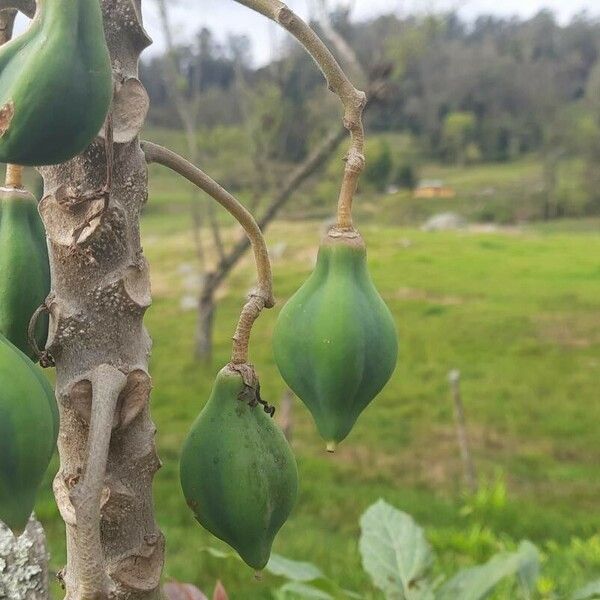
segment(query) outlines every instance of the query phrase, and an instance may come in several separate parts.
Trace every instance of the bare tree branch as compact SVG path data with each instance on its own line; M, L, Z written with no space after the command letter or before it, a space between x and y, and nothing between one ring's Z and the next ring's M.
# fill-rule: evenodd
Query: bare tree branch
M327 47L318 36L305 22L280 0L235 0L256 11L277 23L290 32L305 48L313 58L322 71L331 90L339 96L345 110L343 122L345 128L350 131L352 142L351 147L346 157L346 165L338 205L338 228L343 229L352 229L352 204L360 175L365 166L364 149L364 128L362 122L362 115L366 102L366 94L355 88Z
M207 208L208 215L208 219L215 247L219 260L223 259L225 255L225 249L222 237L219 223L214 206L210 205Z
M258 221L259 229L264 230L271 222L301 184L305 181L323 165L325 161L335 150L346 136L345 128L341 127L336 131L332 131L318 148L294 171L286 182L276 194ZM244 254L250 245L246 238L241 238L228 254L225 260L221 262L210 280L208 292L214 292L227 277L233 268Z
M158 6L159 16L167 50L167 61L164 65L163 71L167 84L167 92L171 97L184 130L186 138L190 160L193 164L198 164L199 152L197 138L197 103L194 102L196 93L195 89L191 90L192 101L187 101L182 91L179 78L179 66L177 62L176 50L173 33L166 0L156 0ZM210 205L206 208L208 222L216 251L221 261L225 253L224 246L218 221L215 215L214 207ZM194 234L196 241L198 254L203 263L205 258L202 249L201 223L205 220L198 215L196 200L198 196L194 193L192 199L192 210L195 229Z
M183 126L186 136L189 151L193 161L197 160L198 146L195 133L197 119L191 104L187 102L182 92L178 75L179 73L179 67L177 62L176 51L166 0L156 0L158 7L161 26L167 50L166 54L168 66L162 70L167 81L167 92L171 97Z
M329 5L328 0L314 0L314 4L317 12L319 24L324 33L336 50L343 62L345 62L361 83L366 82L367 78L364 70L351 46L346 41L344 37L337 32L333 26L329 13Z
M320 145L309 155L305 161L296 168L282 186L276 193L262 215L258 219L259 228L264 232L293 194L303 183L322 167L339 146L346 135L345 127L340 126L331 130ZM248 239L245 237L240 239L230 251L226 257L218 266L216 272L212 274L204 290L205 295L211 295L222 283L250 246ZM387 84L383 81L373 83L369 91L369 101L366 108L379 99L381 93Z

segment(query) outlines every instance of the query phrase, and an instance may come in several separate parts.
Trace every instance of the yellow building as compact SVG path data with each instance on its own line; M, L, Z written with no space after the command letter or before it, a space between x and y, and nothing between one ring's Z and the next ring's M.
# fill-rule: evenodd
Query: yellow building
M414 198L454 198L456 195L455 191L450 187L444 185L444 183L440 180L422 180L414 191Z

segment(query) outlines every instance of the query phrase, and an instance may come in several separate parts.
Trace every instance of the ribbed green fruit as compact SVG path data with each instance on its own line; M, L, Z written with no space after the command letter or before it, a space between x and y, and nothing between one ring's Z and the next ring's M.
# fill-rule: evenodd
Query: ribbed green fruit
M15 346L12 347L14 348L22 359L31 369L34 376L43 388L52 414L54 436L56 440L58 437L60 425L60 416L54 390L39 366L31 361L28 356L23 353Z
M54 451L58 432L53 411L49 402L48 391L34 371L35 367L4 337L0 335L0 519L17 534L24 530L34 506L37 491L46 471Z
M273 344L275 359L282 376L290 388L308 407L330 451L349 434L360 414L385 386L394 371L398 352L397 335L392 315L374 286L367 269L365 244L357 233L345 234L333 230L326 238L320 248L316 268L307 281L282 309L274 331Z
M45 232L39 215L36 200L29 192L19 189L0 188L0 332L24 353L33 358L32 350L29 346L27 332L30 319L37 308L44 302L50 291L50 271ZM41 349L45 346L48 330L48 318L44 314L38 320L35 332L36 341Z
M297 498L298 478L296 462L288 443L279 428L260 406L251 406L248 402L247 389L240 373L228 366L218 373L210 398L194 424L184 444L180 467L181 484L187 502L201 525L214 535L234 548L248 565L257 570L262 569L268 562L274 537L290 515Z
M98 134L107 115L112 97L112 78L111 65L103 29L103 23L99 0L44 0L38 3L37 13L26 32L0 48L0 162L35 166L61 163L82 152Z

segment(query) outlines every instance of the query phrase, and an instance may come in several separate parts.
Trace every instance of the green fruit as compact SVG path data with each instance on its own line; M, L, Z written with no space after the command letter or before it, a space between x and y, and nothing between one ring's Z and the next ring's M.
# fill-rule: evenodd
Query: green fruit
M0 48L0 162L35 166L61 163L82 152L98 134L107 115L112 98L112 76L110 60L104 34L102 16L98 0L44 0L38 3L37 13L26 32Z
M367 269L365 244L356 232L344 233L333 229L320 247L316 268L307 281L282 309L273 336L275 360L286 383L311 411L321 435L326 441L330 451L348 435L360 414L384 387L394 371L398 351L397 334L392 316L373 284Z
M22 359L31 369L33 374L43 388L52 414L54 435L56 440L58 437L60 425L60 417L58 407L54 390L50 383L39 366L35 364L22 352L18 348L13 346L14 348Z
M298 477L296 462L289 446L281 431L260 406L252 405L257 392L245 385L242 375L233 366L226 366L218 375L208 402L191 429L183 448L180 469L181 485L188 504L200 524L210 532L233 547L247 564L257 570L262 569L268 562L274 537L290 515L297 497Z
M0 335L0 519L17 534L24 530L34 506L36 493L47 469L55 448L57 436L54 415L48 400L47 390L33 371L34 365L28 362L8 340Z
M44 302L50 291L50 271L45 232L37 208L37 202L31 194L21 189L0 188L0 333L31 358L35 358L29 345L27 332L30 320L36 309ZM39 348L45 347L48 330L48 317L44 315L38 319L35 332L35 338Z

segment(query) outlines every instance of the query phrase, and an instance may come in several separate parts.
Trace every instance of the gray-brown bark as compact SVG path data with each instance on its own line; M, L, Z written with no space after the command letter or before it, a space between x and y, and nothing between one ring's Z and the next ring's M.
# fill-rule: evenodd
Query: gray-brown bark
M196 324L195 345L196 358L200 360L208 362L212 359L215 306L214 292L212 288L210 276L205 276L202 281L198 304L197 320Z
M67 529L67 565L61 574L69 600L100 599L146 600L160 598L159 583L164 557L164 540L154 521L151 482L160 465L154 442L155 427L148 412L151 383L147 368L151 342L143 324L143 316L151 301L148 268L140 243L139 216L147 197L147 167L137 137L147 110L147 96L137 78L138 55L150 42L142 26L140 0L102 0L105 28L115 76L113 177L107 209L103 211L104 199L86 200L84 194L103 188L107 175L105 140L98 138L82 155L62 165L41 168L46 191L39 207L48 235L52 272L52 292L48 302L52 322L47 349L56 361L61 427L59 439L60 469L54 481L55 496Z
M43 528L36 519L32 516L25 531L19 538L15 538L10 530L0 523L0 597L12 600L48 600L49 596L48 585L48 558Z

